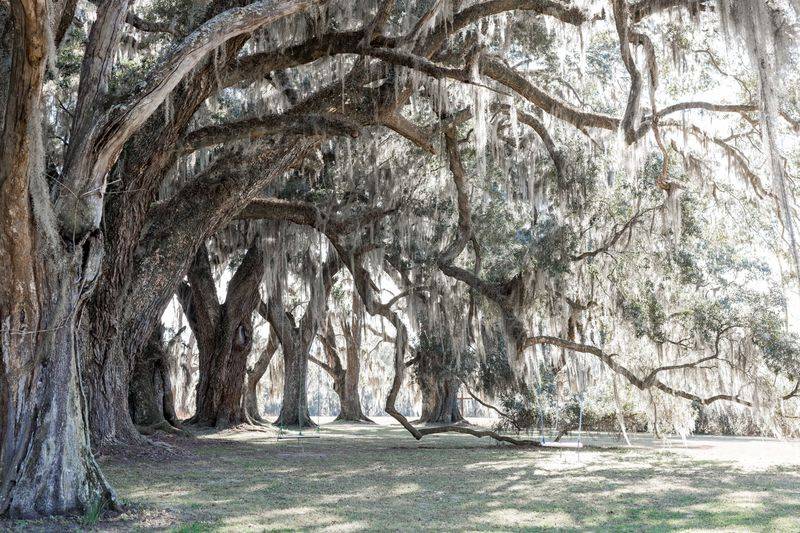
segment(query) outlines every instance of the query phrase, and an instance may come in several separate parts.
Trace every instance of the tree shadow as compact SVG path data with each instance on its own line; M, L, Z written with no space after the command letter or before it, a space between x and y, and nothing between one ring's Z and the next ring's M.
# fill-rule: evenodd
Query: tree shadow
M320 438L297 444L279 442L265 434L209 435L193 440L191 453L165 462L107 459L103 468L123 499L138 509L127 518L102 523L106 529L126 529L147 521L147 513L161 513L157 528L196 523L236 530L249 528L426 529L587 529L596 530L771 529L800 529L800 475L775 468L746 472L734 463L695 460L663 450L615 449L565 450L517 448L454 435L428 437L417 443L400 427L325 425Z

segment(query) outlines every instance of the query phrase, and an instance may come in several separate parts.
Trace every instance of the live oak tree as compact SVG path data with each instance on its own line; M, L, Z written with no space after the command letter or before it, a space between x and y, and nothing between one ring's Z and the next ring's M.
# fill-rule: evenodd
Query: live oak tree
M270 334L266 346L260 353L258 358L254 363L247 371L247 378L245 396L245 404L248 416L250 420L256 423L266 423L261 415L261 411L259 401L259 395L261 390L260 383L264 375L269 367L273 357L280 347L277 338L274 334Z
M245 380L247 372L247 363L253 343L253 314L260 301L258 288L264 273L264 256L259 244L253 243L247 250L227 286L225 302L219 303L206 247L200 247L187 275L188 283L180 286L178 296L197 341L199 356L199 380L196 391L196 412L189 422L218 428L222 428L250 421L245 401Z
M325 357L324 361L310 355L308 358L329 374L333 382L333 389L339 399L340 409L335 420L351 422L373 422L364 414L361 403L361 391L360 386L362 358L362 340L365 335L365 313L356 291L352 291L352 299L349 308L340 304L339 329L344 340L344 366L343 364L335 326L330 314L323 330L318 336ZM349 319L344 317L349 314Z
M3 385L2 492L0 500L3 513L21 517L77 512L97 499L113 501L112 493L91 455L87 428L87 412L81 381L88 340L83 334L85 302L91 297L104 264L104 200L110 173L125 143L143 126L174 89L200 63L207 60L207 53L233 38L310 6L306 2L262 3L218 12L162 56L143 84L118 101L108 99L109 80L128 8L128 1L103 2L91 27L81 63L76 101L69 130L69 142L60 158L56 176L48 174L42 124L45 104L42 94L50 74L45 73L75 16L76 2L50 3L43 1L14 1L2 6L5 40L3 55L12 64L3 88L4 118L0 174L0 196L2 203L2 275L4 283L0 307L3 342ZM105 387L119 385L112 401L117 414L132 428L128 412L126 371L102 382ZM149 338L149 331L137 331L133 338ZM136 232L136 228L121 223L117 229ZM101 387L91 398L108 392Z
M164 328L160 323L153 332L145 348L137 354L129 388L129 407L132 419L138 430L145 434L160 431L182 435L176 409L171 367L173 363L170 356L173 351L174 344L180 341L181 329L167 342L164 338Z
M780 301L757 297L703 311L670 279L649 288L641 278L688 265L675 243L685 230L684 209L692 196L720 199L726 209L739 205L737 230L750 237L760 228L742 227L741 220L764 220L766 240L751 251L768 250L796 276L799 271L792 184L798 158L785 139L798 124L796 104L778 81L793 81L792 54L797 2L681 0L592 1L575 4L554 0L490 0L471 2L212 1L202 4L133 5L129 0L107 0L97 4L50 0L0 1L0 94L3 134L0 146L0 384L2 412L0 512L11 517L75 513L100 500L114 506L114 496L91 455L90 445L143 444L127 405L132 374L167 305L209 239L264 199L265 189L288 173L306 179L308 167L334 157L337 169L328 177L341 184L363 179L371 207L386 207L413 181L416 200L447 199L450 209L404 213L397 237L320 230L331 244L330 266L349 271L365 310L396 331L393 372L385 409L415 436L451 431L519 440L462 426L416 428L395 407L410 361L407 312L378 291L379 270L416 269L439 286L438 294L504 333L510 365L522 376L544 361L573 374L591 367L597 376L615 375L643 394L684 402L741 404L775 420L797 403L796 339L779 320ZM223 358L236 354L236 382L244 386L247 323L222 327L219 321L203 333L220 330ZM296 328L275 305L276 333L302 367L317 328L295 346ZM232 404L197 407L210 422L239 419ZM480 349L480 327L454 335L458 345ZM301 387L292 388L288 410L304 417ZM324 280L328 258L306 271ZM725 103L701 99L700 93L729 98ZM625 260L640 267L626 278ZM646 303L655 300L671 306L668 312Z
M327 310L327 300L336 274L341 267L340 259L334 254L309 270L313 275L307 282L309 286L308 296L302 316L298 321L292 312L288 311L283 297L284 289L280 280L267 303L262 303L262 314L269 322L281 344L284 358L284 383L281 410L275 424L281 426L316 427L308 413L307 389L306 385L310 350Z

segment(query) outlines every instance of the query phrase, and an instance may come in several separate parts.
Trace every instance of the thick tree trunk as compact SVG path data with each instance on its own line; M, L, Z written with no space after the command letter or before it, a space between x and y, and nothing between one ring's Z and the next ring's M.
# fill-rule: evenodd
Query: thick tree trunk
M114 336L106 333L99 334L96 328L99 324L95 323L84 328L83 347L85 372L84 381L87 397L88 417L92 446L99 447L121 445L143 445L148 442L139 432L131 419L128 408L129 386L132 362L124 354L121 344L122 333ZM94 310L90 309L87 318L92 317Z
M154 332L147 346L137 355L129 391L129 405L131 418L141 433L148 434L158 430L174 434L185 434L180 428L175 412L174 399L170 375L170 367L168 357L169 347L164 345L163 336L163 327L159 325Z
M197 338L200 355L199 378L196 394L196 412L190 421L196 424L221 428L233 425L252 422L248 417L244 398L247 360L252 346L253 329L252 314L260 300L258 288L264 269L263 255L257 245L252 245L228 285L225 304L219 304L205 246L201 246L189 271L189 286L179 289L179 296L190 325Z
M421 385L423 398L421 415L419 421L423 423L440 424L449 424L461 422L465 420L459 408L458 401L458 392L460 384L458 380L446 377L438 379L432 375L429 379L425 379L425 383Z
M259 313L268 320L280 342L283 350L285 371L283 396L281 410L275 424L283 427L290 426L309 427L316 426L309 416L306 384L308 369L309 351L327 309L327 301L336 274L342 265L337 256L331 256L316 272L311 282L309 303L299 325L295 324L293 316L284 310L281 286L272 296L268 305L262 303L259 307Z
M244 385L246 377L246 362L252 343L252 324L239 323L232 339L222 337L217 339L214 352L203 359L206 364L200 366L201 379L198 385L196 399L196 412L191 422L198 424L222 429L233 425L251 422L247 415L244 402Z
M275 424L282 427L316 427L309 414L306 383L308 370L308 346L293 350L287 349L285 344L283 348L285 373L284 378L283 396L281 410Z
M421 423L440 424L451 424L465 421L458 405L458 392L460 387L459 372L459 358L449 333L455 329L447 310L440 298L422 298L417 309L417 318L421 331L415 366L415 374L422 396Z
M47 54L48 6L43 0L11 1L13 21L12 60L0 149L0 471L0 516L29 517L80 513L97 501L114 507L114 495L95 462L89 445L77 339L84 296L91 292L102 255L102 239L93 231L74 243L60 239L51 212L50 195L41 169L44 161L41 126L41 93Z
M352 369L348 366L338 386L335 379L334 386L340 401L340 412L336 419L339 421L364 422L372 422L364 413L362 409L358 384L359 384L359 369Z
M7 516L27 518L41 516L81 513L89 506L101 501L107 508L115 505L114 494L102 475L91 452L85 414L85 401L82 389L76 339L83 274L80 269L82 255L80 251L64 261L68 266L64 272L40 271L42 284L36 288L45 303L40 309L34 308L36 299L28 300L16 309L0 309L2 370L0 409L2 413L2 447L0 451L0 463L2 467L2 485L0 489L0 513Z
M345 340L346 367L340 373L341 377L333 381L340 401L340 413L336 419L341 421L364 422L372 422L369 418L364 415L361 405L359 388L360 378L360 359L364 308L356 291L354 291L352 298L352 309L350 322L341 319L341 326ZM329 361L332 356L338 358L337 354L329 354ZM328 344L335 341L335 337L329 339Z

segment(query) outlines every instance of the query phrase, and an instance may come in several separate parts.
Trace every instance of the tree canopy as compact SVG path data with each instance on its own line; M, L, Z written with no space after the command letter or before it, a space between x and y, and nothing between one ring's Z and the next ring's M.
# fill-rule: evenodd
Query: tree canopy
M619 404L620 391L643 410L656 430L691 433L697 408L746 409L761 428L776 435L797 434L800 417L800 340L796 310L800 264L797 241L800 110L796 43L800 10L797 0L397 0L364 1L0 0L0 99L4 109L0 153L0 387L2 414L0 513L14 517L71 513L116 497L94 460L91 447L148 443L144 435L156 430L180 431L169 360L190 336L197 349L197 367L188 358L183 382L197 384L189 423L216 427L261 422L257 386L281 349L283 398L278 425L311 425L306 387L309 361L329 375L346 419L369 420L358 400L361 367L376 376L367 386L385 397L382 407L416 438L452 431L531 446L535 441L465 424L455 400L460 387L508 418L486 399L530 402L547 387L582 399L592 389ZM377 343L392 350L388 361L370 362L363 345ZM406 402L422 398L421 424L409 420Z

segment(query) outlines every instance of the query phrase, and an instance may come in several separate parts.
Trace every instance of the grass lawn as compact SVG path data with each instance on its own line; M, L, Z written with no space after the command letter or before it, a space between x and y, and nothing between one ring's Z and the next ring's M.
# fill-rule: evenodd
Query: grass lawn
M277 442L272 432L232 431L173 441L181 450L158 458L134 453L101 458L102 468L129 510L119 516L102 518L92 529L101 530L219 531L300 529L353 530L582 530L611 531L714 530L800 531L800 443L753 439L691 438L687 446L654 447L649 439L639 438L643 446L583 449L522 449L461 435L432 436L417 442L400 427L324 425L319 439ZM58 529L85 525L65 522L0 523L0 527Z

